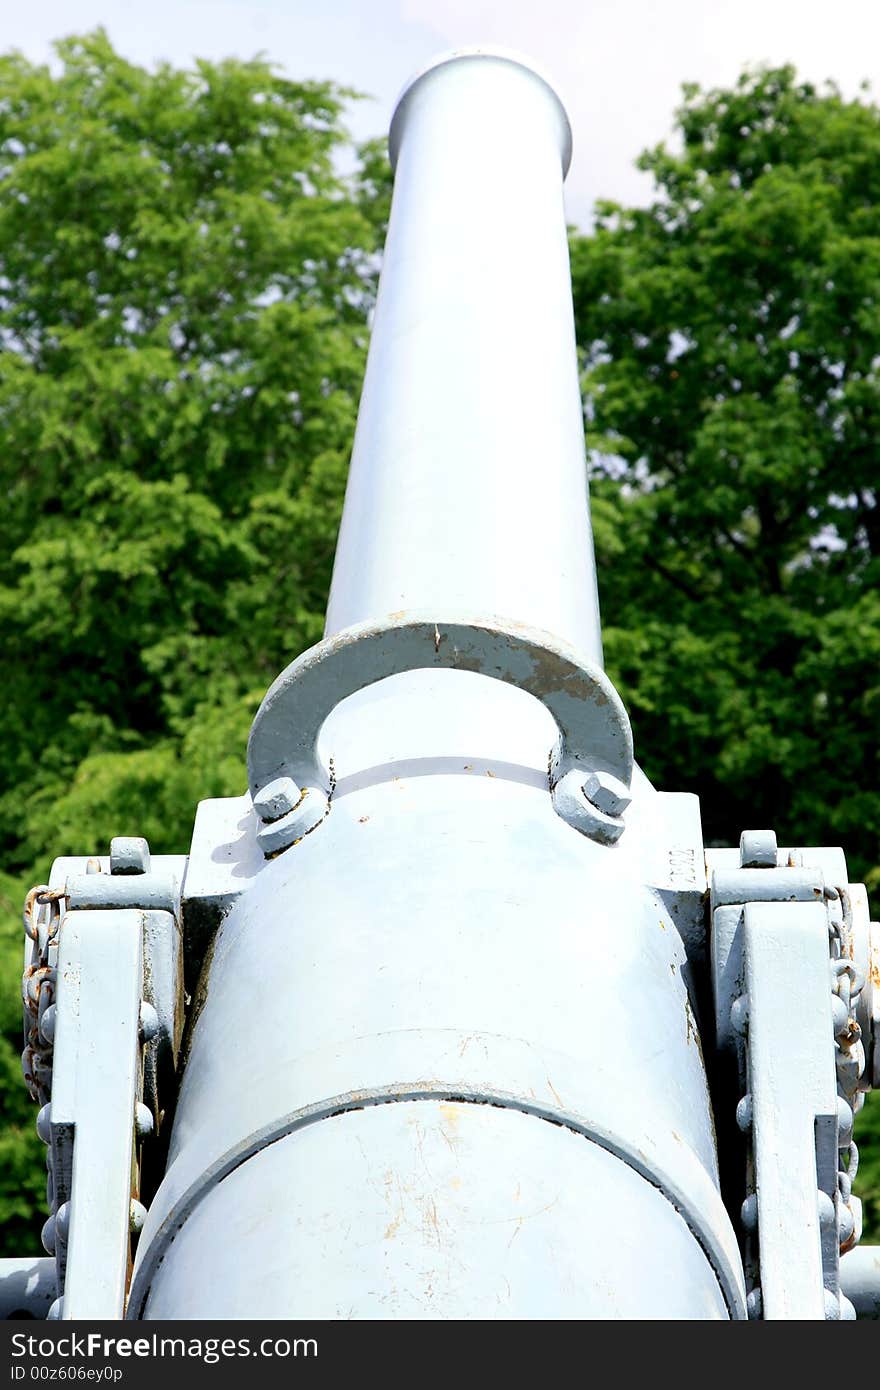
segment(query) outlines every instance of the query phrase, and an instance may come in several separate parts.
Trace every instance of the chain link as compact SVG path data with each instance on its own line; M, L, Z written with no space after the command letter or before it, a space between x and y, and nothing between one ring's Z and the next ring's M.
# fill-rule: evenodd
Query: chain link
M48 1219L43 1227L42 1240L47 1252L55 1255L58 1296L49 1317L60 1316L65 1281L67 1233L72 1196L63 1201L56 1189L55 1152L48 1117L48 1107L52 1098L56 992L60 935L69 902L67 890L53 890L47 885L36 885L26 896L23 912L24 932L32 947L23 973L21 987L24 1027L23 1073L31 1098L42 1107L37 1120L37 1132L46 1145ZM131 1178L129 1217L133 1234L140 1230L147 1210L140 1203L140 1158L142 1141L152 1132L154 1120L150 1111L143 1103L143 1071L142 1067L136 1093L135 1113L132 1118L135 1140ZM90 859L87 872L100 872L100 862Z
M851 901L846 889L828 888L825 895L828 909L832 986L832 1001L836 1074L838 1095L841 1101L838 1134L839 1166L837 1200L840 1253L844 1254L854 1248L861 1235L861 1202L851 1193L860 1163L858 1149L852 1137L853 1120L864 1104L862 1080L867 1064L861 1029L856 1017L856 1004L866 981L856 965Z
M57 965L59 934L66 903L66 892L52 889L45 885L37 885L26 896L23 913L23 924L27 939L32 943L30 957L22 976L24 1047L22 1054L22 1071L31 1098L42 1106L51 1100L53 1054L54 1006L57 984Z

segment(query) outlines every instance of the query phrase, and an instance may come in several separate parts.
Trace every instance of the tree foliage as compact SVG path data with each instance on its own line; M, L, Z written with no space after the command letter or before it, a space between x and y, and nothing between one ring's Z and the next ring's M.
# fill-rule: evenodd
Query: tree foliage
M819 91L786 68L745 73L732 91L688 89L678 116L681 150L653 149L639 161L656 179L656 200L644 210L601 204L594 235L574 238L572 249L577 328L582 345L607 661L633 718L637 756L658 786L699 792L707 843L736 843L742 828L773 826L784 844L843 844L851 877L880 894L880 742L880 594L880 111L867 101L846 101L832 85ZM880 1219L880 1125L875 1121L863 1172L870 1172L874 1220Z
M263 692L288 659L320 635L360 384L388 187L377 148L363 148L349 177L338 174L344 92L327 83L291 83L263 62L198 63L193 71L143 70L121 59L101 32L59 43L56 73L13 54L0 58L0 483L0 622L4 634L5 697L0 710L0 833L3 843L4 968L1 1121L10 1155L0 1205L13 1249L34 1246L33 1196L44 1184L41 1147L31 1144L33 1119L17 1072L21 892L45 877L54 854L93 852L118 833L146 834L154 851L181 852L189 845L195 802L203 796L241 794L247 729Z

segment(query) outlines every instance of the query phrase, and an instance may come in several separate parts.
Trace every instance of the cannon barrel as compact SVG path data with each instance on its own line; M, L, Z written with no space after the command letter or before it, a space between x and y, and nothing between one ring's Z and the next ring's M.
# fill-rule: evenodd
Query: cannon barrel
M554 632L601 664L597 589L586 487L583 412L578 378L562 186L571 156L571 132L560 100L545 80L517 60L489 54L467 54L432 65L405 87L391 123L390 152L395 174L392 210L327 616L327 633L407 607L499 615Z

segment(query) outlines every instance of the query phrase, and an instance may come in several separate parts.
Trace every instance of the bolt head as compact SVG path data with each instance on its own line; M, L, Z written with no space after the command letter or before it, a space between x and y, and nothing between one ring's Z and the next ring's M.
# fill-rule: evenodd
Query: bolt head
M740 1036L745 1036L748 1026L748 1015L749 1007L747 994L736 997L731 1005L730 1020L732 1030Z
M301 791L290 777L284 776L275 779L257 792L253 799L255 810L263 822L270 823L289 813L297 805L301 798Z
M753 1120L753 1108L751 1094L747 1093L739 1099L736 1108L736 1121L739 1128L742 1132L747 1133L751 1128Z
M587 800L598 810L608 815L615 816L622 815L632 801L629 788L622 781L606 771L594 770L587 777L583 784L583 793Z
M150 853L147 840L140 837L115 837L110 844L110 869L112 875L139 875L150 872Z
M41 1231L41 1242L46 1252L51 1255L55 1255L55 1246L56 1234L55 1219L54 1215L50 1215L44 1224Z
M744 1228L747 1232L753 1232L757 1230L758 1222L758 1202L756 1194L752 1193L746 1197L741 1206L741 1221Z
M834 1321L842 1320L841 1315L841 1305L840 1296L827 1288L824 1292L825 1316L825 1320Z
M837 1223L837 1211L834 1200L829 1194L820 1189L817 1194L817 1210L820 1227L835 1227Z
M140 1138L145 1138L151 1134L154 1128L154 1120L152 1112L145 1104L138 1102L135 1106L134 1122L136 1135Z
M71 1206L70 1202L64 1202L58 1209L55 1215L55 1230L56 1240L59 1239L63 1242L68 1241L70 1224Z
M742 833L740 839L740 863L742 868L775 868L777 864L777 840L774 830L749 830Z
M49 1144L51 1139L51 1104L47 1103L38 1111L36 1122L36 1129L38 1136L44 1144Z
M159 1020L157 1012L153 1005L146 1001L141 1001L139 1016L139 1029L141 1038L144 1043L148 1043L155 1038L159 1031Z

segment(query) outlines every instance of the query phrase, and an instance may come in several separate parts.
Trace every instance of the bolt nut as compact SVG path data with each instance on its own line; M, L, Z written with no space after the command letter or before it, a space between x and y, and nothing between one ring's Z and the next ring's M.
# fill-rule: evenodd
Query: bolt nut
M594 770L587 777L583 784L583 793L587 800L598 810L607 815L616 816L622 815L630 804L632 799L629 788L622 781L606 771Z
M253 798L254 807L261 820L265 823L271 823L292 811L301 800L301 791L290 777L284 776L275 779L259 790Z
M148 842L141 837L115 837L110 844L110 867L111 875L137 875L150 873L150 854Z
M742 868L775 868L777 864L777 854L778 850L776 834L773 830L749 830L742 833L740 839L740 863Z

